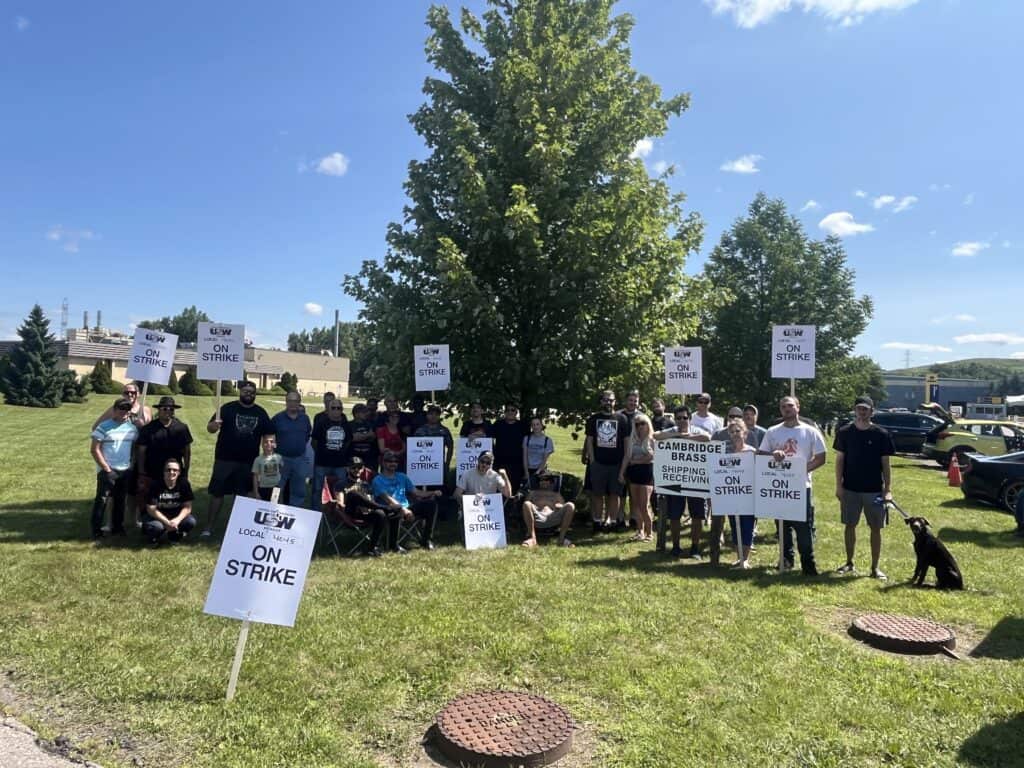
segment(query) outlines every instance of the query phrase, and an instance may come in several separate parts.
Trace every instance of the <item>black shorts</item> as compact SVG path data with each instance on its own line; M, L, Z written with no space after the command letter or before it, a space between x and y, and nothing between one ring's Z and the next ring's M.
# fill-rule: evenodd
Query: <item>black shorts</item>
M626 470L626 477L630 484L649 486L654 486L653 464L629 464Z
M665 495L667 503L667 516L669 520L677 520L681 519L684 509L689 508L690 515L691 519L696 520L705 521L707 516L705 499L696 497L669 495Z
M207 491L212 497L219 498L228 495L246 495L251 490L252 482L251 462L238 462L222 460L215 460Z

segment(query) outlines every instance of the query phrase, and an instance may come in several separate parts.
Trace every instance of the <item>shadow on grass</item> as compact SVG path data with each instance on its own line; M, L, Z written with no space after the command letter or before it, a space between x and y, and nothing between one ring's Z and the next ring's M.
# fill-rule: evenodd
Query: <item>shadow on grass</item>
M1024 752L1024 713L1018 713L1009 719L984 726L962 743L958 753L959 759L968 765L981 767L1021 765Z
M745 582L761 588L773 587L780 584L833 585L847 584L849 580L844 577L834 577L824 571L817 576L804 576L798 569L780 576L772 567L756 566L749 570L732 569L728 564L713 566L706 560L699 562L675 559L665 554L645 549L629 559L612 557L580 561L578 566L611 570L632 570L646 573L667 574L681 578L702 580L713 579L730 582ZM733 553L726 551L723 555L723 563L727 563Z
M978 658L987 658L1005 660L1018 660L1024 658L1024 618L1011 616L1002 619L971 652L971 657Z
M978 499L972 498L961 497L942 501L937 505L944 510L962 510L974 513L978 513L997 512L1001 515L1009 514L1003 507Z
M1012 529L1000 531L983 531L945 527L939 531L938 537L947 544L954 543L962 543L971 544L985 548L997 548L1006 549L1024 546L1024 539L1015 536Z

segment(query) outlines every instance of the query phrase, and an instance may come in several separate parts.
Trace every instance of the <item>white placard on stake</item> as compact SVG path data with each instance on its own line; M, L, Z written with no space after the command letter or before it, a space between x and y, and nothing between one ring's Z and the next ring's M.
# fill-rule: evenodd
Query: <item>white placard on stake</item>
M449 345L414 345L414 360L415 390L423 392L433 392L449 389L451 377Z
M457 438L457 453L455 478L461 478L467 471L476 469L479 455L485 451L493 451L493 438L479 437Z
M462 500L463 520L466 546L467 550L503 548L507 547L507 539L504 514L504 498L502 494L464 494Z
M756 489L755 516L759 518L765 518L795 522L806 522L808 492L806 462L802 457L787 458L777 462L771 455L757 455L755 459L755 485Z
M702 347L667 347L664 351L665 379L665 389L668 394L698 394L703 391L702 376Z
M660 494L689 496L700 498L711 498L709 469L710 462L716 457L724 454L725 444L719 441L703 442L681 438L672 438L655 442L654 475L656 492Z
M244 325L207 322L199 322L197 341L197 378L206 381L240 380L244 379Z
M126 372L126 379L162 385L166 385L169 380L173 365L178 336L164 331L141 328L136 328Z
M816 325L772 325L772 378L815 379L815 349Z
M236 495L204 609L205 613L236 619L293 627L313 547L321 520L321 512Z
M444 439L440 437L409 437L406 444L406 454L407 460L406 473L415 486L429 486L444 485Z
M750 450L738 453L729 453L711 458L709 473L713 516L754 515L755 500L754 487L754 465L755 453Z

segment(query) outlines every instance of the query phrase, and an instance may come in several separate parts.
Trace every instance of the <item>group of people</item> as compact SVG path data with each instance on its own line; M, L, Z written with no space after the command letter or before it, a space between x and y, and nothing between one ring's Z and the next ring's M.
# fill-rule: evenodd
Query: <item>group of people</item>
M399 520L421 520L420 544L431 550L439 499L446 494L443 486L415 488L404 471L407 438L419 436L443 437L446 469L454 451L454 437L441 422L442 408L414 397L411 411L401 411L396 397L385 397L383 412L374 398L354 406L349 420L339 399L327 392L323 410L310 421L298 392L287 393L284 409L271 418L256 402L256 385L242 381L237 401L227 403L208 421L206 430L217 437L209 488L210 502L204 536L211 536L226 496L243 494L268 499L277 487L284 503L332 510L370 528L368 552L377 556L385 529L393 551L404 552L396 533ZM699 560L706 525L711 563L719 562L726 518L713 516L709 501L699 496L654 494L654 454L656 441L675 437L726 442L726 452L753 452L806 461L808 484L806 521L782 524L784 566L794 568L797 553L804 574L817 574L812 473L826 462L826 444L816 424L800 417L800 401L791 395L780 400L781 421L768 429L760 426L755 405L729 407L724 419L712 412L710 394L699 394L694 411L682 403L667 411L663 399L653 398L649 414L641 410L639 392L629 391L624 407L616 410L615 392L605 391L599 397L599 410L586 419L582 459L594 533L634 528L632 539L645 542L653 538L653 509L665 514L670 525L673 557L682 557L681 530L688 516L690 532L688 557ZM191 432L174 414L179 407L171 397L162 397L153 413L138 403L138 386L130 385L93 427L91 450L97 469L97 488L92 515L92 536L125 535L125 509L131 506L136 521L153 545L187 536L197 525L189 481ZM500 419L489 423L480 404L473 403L459 436L493 438L493 450L480 453L474 468L457 478L453 495L501 493L507 500L520 489L525 546L536 546L538 529L556 529L559 543L567 547L576 505L563 498L547 465L556 448L539 416L521 422L516 405L506 405ZM873 403L865 396L854 403L855 419L834 434L836 492L845 529L846 560L837 571L855 573L856 530L863 514L870 529L871 575L880 579L881 532L888 520L886 501L891 500L892 438L872 421ZM741 516L731 533L737 556L735 567L749 568L755 530L755 518ZM104 507L112 500L111 526L103 528ZM624 515L628 497L631 521Z

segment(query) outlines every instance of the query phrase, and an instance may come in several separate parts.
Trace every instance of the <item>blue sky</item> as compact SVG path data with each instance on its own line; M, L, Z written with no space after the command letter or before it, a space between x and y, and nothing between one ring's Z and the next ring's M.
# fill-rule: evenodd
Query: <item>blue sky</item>
M407 162L424 150L405 117L422 102L426 1L276 4L3 2L0 9L0 247L5 279L0 294L0 338L10 338L33 303L41 303L57 326L62 298L68 297L72 326L102 308L104 325L128 330L132 323L195 304L223 322L244 322L257 344L282 345L289 331L330 323L335 307L349 320L358 309L338 286L344 274L383 254L386 224L400 219ZM704 247L687 265L691 273L759 191L784 199L813 237L842 233L859 291L873 296L877 311L857 350L889 368L912 364L979 356L1024 358L1024 329L1013 292L1023 275L1024 233L1018 190L1024 174L1021 146L1024 3L1014 0L691 0L624 0L617 9L634 14L633 64L669 92L690 91L693 107L639 151L653 174L668 162L678 168L672 183L707 221Z

